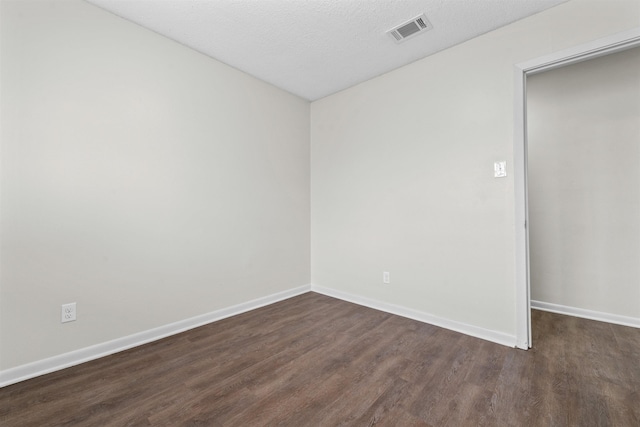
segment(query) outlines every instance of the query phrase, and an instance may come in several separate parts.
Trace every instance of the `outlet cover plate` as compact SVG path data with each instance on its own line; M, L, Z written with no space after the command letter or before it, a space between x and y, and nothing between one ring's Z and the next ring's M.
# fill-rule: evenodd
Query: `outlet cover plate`
M61 310L61 322L64 323L74 321L76 320L76 303L74 302L75 303L64 304L62 305Z

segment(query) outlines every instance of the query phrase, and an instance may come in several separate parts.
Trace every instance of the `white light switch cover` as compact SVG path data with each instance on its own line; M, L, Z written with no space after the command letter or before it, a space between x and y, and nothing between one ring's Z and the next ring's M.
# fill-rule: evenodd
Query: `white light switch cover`
M494 177L498 178L501 177L505 177L507 176L506 169L506 163L505 161L501 161L499 162L495 162L494 165Z

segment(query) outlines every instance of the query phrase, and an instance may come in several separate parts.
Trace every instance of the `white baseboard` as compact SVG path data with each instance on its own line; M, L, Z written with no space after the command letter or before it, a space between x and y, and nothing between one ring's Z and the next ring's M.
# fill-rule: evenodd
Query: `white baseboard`
M596 311L544 302L531 300L531 308L560 314L567 315L615 324L633 327L640 328L640 318L631 317Z
M201 315L131 335L30 363L5 370L0 372L0 387L2 387L42 375L63 369L125 350L151 342L195 328L207 324L252 310L305 293L310 292L310 285L306 285L295 288Z
M516 337L511 335L496 331L486 329L464 323L442 318L428 313L368 298L347 293L342 291L315 285L311 285L311 291L329 296L378 310L426 323L496 343L511 347L516 347Z

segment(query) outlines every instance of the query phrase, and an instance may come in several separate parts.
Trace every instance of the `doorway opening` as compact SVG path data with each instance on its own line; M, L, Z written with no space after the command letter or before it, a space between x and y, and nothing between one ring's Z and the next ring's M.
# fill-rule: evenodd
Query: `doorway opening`
M516 270L516 304L517 325L516 336L518 348L527 349L532 346L531 323L531 300L529 252L529 236L528 175L527 79L527 77L544 72L619 52L640 46L640 27L633 30L607 37L570 49L515 65L514 170L515 206Z

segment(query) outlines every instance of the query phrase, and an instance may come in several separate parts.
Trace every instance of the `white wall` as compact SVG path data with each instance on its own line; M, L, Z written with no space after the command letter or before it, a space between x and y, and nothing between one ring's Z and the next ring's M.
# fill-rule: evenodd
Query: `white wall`
M640 2L574 0L316 102L311 106L312 234L312 285L415 310L426 314L513 337L516 329L514 268L515 256L513 178L493 179L493 161L508 160L508 173L513 155L514 64L640 25ZM391 285L382 285L382 271L391 272Z
M309 103L79 0L1 1L2 108L0 333L2 370L177 321L309 283ZM60 304L77 301L78 321L60 324Z
M7 369L309 283L310 246L313 284L397 305L479 328L511 335L515 333L513 180L492 178L493 161L512 159L513 64L640 25L640 1L574 0L312 104L310 126L308 103L78 0L12 1L1 1L1 100L0 229L0 369ZM78 302L78 322L60 325L60 303ZM309 239L309 136L312 159L311 245ZM391 271L392 285L382 286L381 271Z
M630 50L532 76L527 79L528 151L531 294L533 300L640 319L640 47Z

